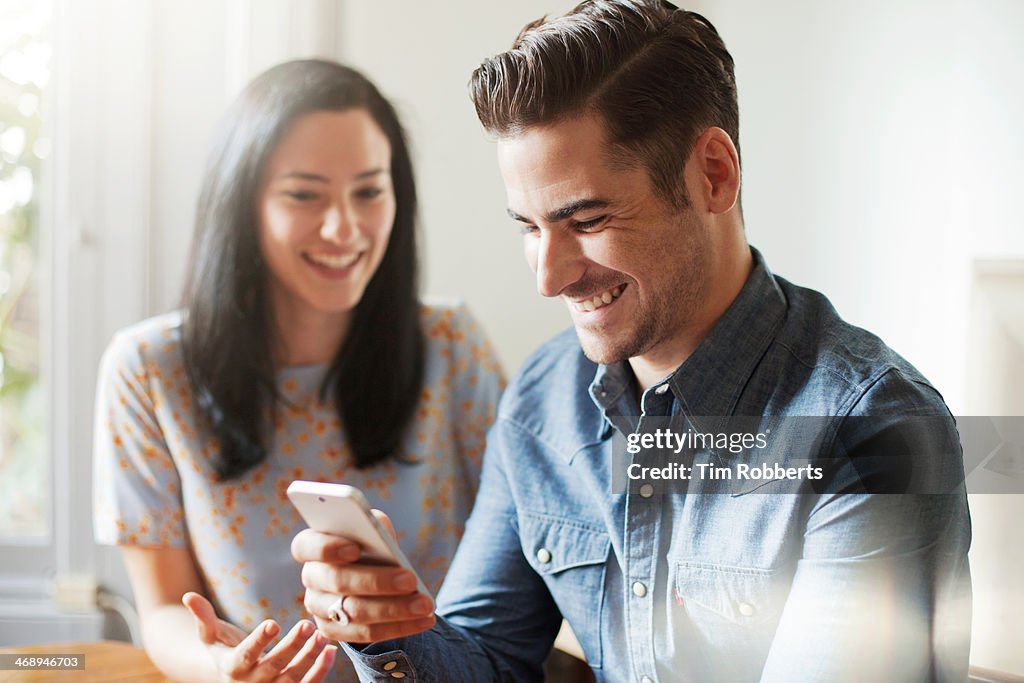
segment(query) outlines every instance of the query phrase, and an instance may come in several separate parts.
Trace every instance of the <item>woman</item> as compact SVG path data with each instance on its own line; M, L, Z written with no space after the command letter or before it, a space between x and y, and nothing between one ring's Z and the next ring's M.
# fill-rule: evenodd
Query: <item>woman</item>
M121 546L140 614L147 653L165 673L180 680L315 680L354 678L344 657L335 665L335 650L306 617L299 566L290 557L290 539L304 526L284 495L293 479L346 482L360 488L394 520L400 543L431 591L436 591L460 536L475 493L484 440L504 380L491 349L464 307L422 305L416 297L415 194L412 169L402 129L391 106L360 73L333 63L307 59L276 66L255 79L232 106L222 125L204 178L182 311L149 320L118 333L103 359L97 402L95 462L97 540ZM291 630L265 655L264 651L288 625Z

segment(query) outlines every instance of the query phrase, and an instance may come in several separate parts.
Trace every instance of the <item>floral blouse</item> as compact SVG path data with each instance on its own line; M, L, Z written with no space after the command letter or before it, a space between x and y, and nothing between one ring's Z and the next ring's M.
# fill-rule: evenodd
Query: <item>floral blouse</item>
M239 478L219 484L210 462L218 444L198 414L183 363L180 332L181 312L162 315L118 332L102 360L97 398L94 455L95 536L101 544L190 548L219 615L248 632L266 617L277 620L286 631L306 614L299 566L290 555L290 541L305 525L284 494L293 479L346 483L361 488L372 505L385 511L395 524L400 545L430 590L436 595L461 536L476 493L486 432L493 420L504 379L494 351L464 305L421 305L425 347L425 378L417 411L405 438L401 461L391 461L363 470L357 469L332 402L320 402L317 393L327 365L286 367L277 375L278 388L287 401L280 403L268 459ZM345 657L337 657L335 680L356 680Z

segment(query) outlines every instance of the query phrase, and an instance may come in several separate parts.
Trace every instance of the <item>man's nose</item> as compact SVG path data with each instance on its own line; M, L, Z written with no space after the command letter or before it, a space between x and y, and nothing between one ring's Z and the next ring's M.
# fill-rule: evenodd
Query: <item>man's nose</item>
M586 269L577 243L571 236L561 235L558 230L542 230L536 245L534 268L537 279L537 289L542 296L549 297L557 296L568 286L581 278Z

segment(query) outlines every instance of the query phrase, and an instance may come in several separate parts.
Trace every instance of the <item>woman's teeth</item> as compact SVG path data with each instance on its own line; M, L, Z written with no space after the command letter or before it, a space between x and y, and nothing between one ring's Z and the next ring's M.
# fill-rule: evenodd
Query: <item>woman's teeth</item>
M580 302L573 302L575 309L582 312L592 312L607 305L620 296L626 285L624 284L615 287L591 298Z
M334 269L343 269L353 264L359 258L360 252L341 255L315 254L306 254L306 258L312 262L318 265Z

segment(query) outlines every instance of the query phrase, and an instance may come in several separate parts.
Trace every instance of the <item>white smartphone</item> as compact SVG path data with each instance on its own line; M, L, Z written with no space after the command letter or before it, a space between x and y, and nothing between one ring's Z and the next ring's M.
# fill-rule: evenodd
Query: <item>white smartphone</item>
M288 486L287 495L308 526L314 530L343 537L358 544L362 551L361 562L394 565L407 569L416 577L418 592L433 598L401 549L382 524L371 512L371 508L364 495L358 488L349 485L295 480Z

